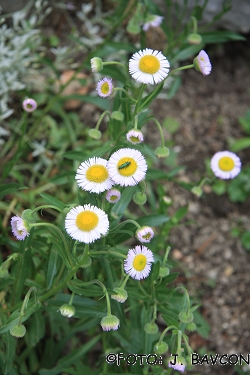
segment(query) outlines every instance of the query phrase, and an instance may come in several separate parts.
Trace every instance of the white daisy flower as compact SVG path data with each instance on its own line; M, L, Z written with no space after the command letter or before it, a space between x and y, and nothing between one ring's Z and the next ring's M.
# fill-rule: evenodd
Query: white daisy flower
M201 50L197 57L194 60L194 65L196 70L201 72L204 76L207 75L209 75L212 69L212 66L210 62L209 58L207 54L204 50Z
M24 100L22 104L23 108L26 112L31 112L35 111L36 107L37 109L37 104L35 100L31 98L28 98Z
M150 27L156 27L160 26L164 18L164 17L157 15L149 15L146 19L146 21L143 25L143 29L144 31L148 31Z
M151 240L154 236L154 232L152 228L148 226L144 226L142 227L136 231L136 236L139 241L143 243L145 242L147 243L151 241Z
M144 141L143 133L139 130L135 129L133 129L129 131L126 136L127 140L133 144L138 144Z
M233 153L229 151L221 151L219 152L218 152L212 157L211 162L211 168L216 176L222 179L230 179L235 177L240 173L241 167L241 162L239 157Z
M127 256L126 260L124 262L124 268L125 272L135 279L138 280L145 278L149 275L151 269L151 265L154 261L153 252L146 247L144 246L137 246L133 249L130 249Z
M129 71L133 78L138 81L147 84L156 84L160 82L165 79L168 75L170 65L169 62L163 54L159 51L146 48L144 50L137 52L133 55L129 61Z
M96 207L89 204L83 206L79 206L72 208L66 216L65 223L65 228L67 232L72 238L81 242L87 243L91 243L98 239L103 235L107 234L109 227L109 223L107 214L102 210Z
M114 183L123 186L133 186L135 185L144 178L147 170L147 165L144 157L139 150L132 149L128 148L124 148L119 150L112 154L108 162L107 166L110 176Z
M121 194L119 190L115 189L111 189L106 192L106 199L109 203L113 203L113 204L119 201L119 200L121 196Z
M94 157L85 161L81 164L77 170L75 177L79 186L84 190L99 194L101 192L108 190L112 187L113 183L109 175L107 167L107 160L98 157Z
M99 96L103 97L103 98L107 97L111 95L113 91L112 79L107 78L105 77L104 79L100 80L97 84L96 90L97 90Z
M27 223L20 217L17 215L11 218L11 226L13 235L19 240L23 240L27 237L29 236L28 227Z

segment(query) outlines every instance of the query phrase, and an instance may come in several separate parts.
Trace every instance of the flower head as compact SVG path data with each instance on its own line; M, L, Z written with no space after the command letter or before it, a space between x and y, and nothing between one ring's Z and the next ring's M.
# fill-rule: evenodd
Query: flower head
M17 324L13 325L10 329L10 334L15 337L18 338L20 338L24 336L26 332L26 327L22 324Z
M100 80L97 84L96 90L97 90L99 96L103 97L103 98L107 97L111 95L113 90L112 79L107 78L105 77L104 79Z
M170 358L168 363L168 367L172 368L181 372L184 372L186 365L185 367L186 362L184 358L178 355L176 359L176 355L171 357Z
M106 192L106 200L110 203L114 203L118 202L121 196L121 194L119 190L115 189L111 189Z
M90 60L91 64L91 68L92 72L100 72L103 68L103 64L102 59L98 57L95 57Z
M221 151L219 152L218 152L212 157L211 162L211 168L216 176L222 179L230 179L236 177L239 173L241 169L241 162L238 156L233 153L229 151Z
M123 303L127 300L128 296L128 294L126 290L122 288L114 288L113 290L116 294L111 295L111 298L117 301L118 302Z
M164 17L157 15L150 15L146 18L145 22L146 21L143 25L143 30L147 32L150 27L158 27L162 22L164 18Z
M35 111L36 107L37 109L37 104L35 100L31 98L28 98L24 100L22 104L23 109L27 112L31 112Z
M66 216L65 223L65 227L67 232L72 238L81 242L87 243L91 243L98 239L103 235L107 234L109 227L109 223L107 214L102 210L96 207L89 204L83 206L79 206L72 208Z
M109 189L112 187L113 183L110 177L107 167L107 160L97 157L93 157L81 163L81 164L77 170L76 175L76 179L79 186L84 190L99 194L99 193Z
M110 176L114 183L118 184L122 186L133 186L135 185L144 178L147 170L147 165L144 157L140 151L133 149L127 148L123 148L113 153L110 158L108 162L107 166Z
M142 227L136 231L136 236L139 241L143 243L145 242L146 243L150 242L151 240L154 236L154 232L151 227L147 226L144 226Z
M133 129L129 131L126 136L127 140L133 144L138 144L144 141L143 133L140 131L136 129Z
M133 55L129 61L129 71L134 79L145 84L156 84L160 82L166 78L168 74L170 65L169 62L163 54L159 51L146 48L137 52Z
M67 304L63 304L59 309L60 312L62 316L68 317L69 318L73 316L74 314L75 316L75 309L73 305Z
M130 249L127 256L126 260L124 262L124 268L125 272L135 279L138 280L145 278L149 275L151 269L151 265L154 261L153 252L146 247L144 246L137 246L133 249Z
M103 330L104 331L117 330L119 328L120 322L118 318L116 316L112 315L108 315L104 317L103 317L100 324Z
M28 227L28 225L25 220L24 220L20 217L18 215L11 218L11 226L13 235L19 240L23 240L27 237L29 236Z
M194 62L195 69L200 72L205 76L205 75L209 75L212 69L212 66L210 62L209 58L207 54L204 50L201 50L197 57L195 57Z

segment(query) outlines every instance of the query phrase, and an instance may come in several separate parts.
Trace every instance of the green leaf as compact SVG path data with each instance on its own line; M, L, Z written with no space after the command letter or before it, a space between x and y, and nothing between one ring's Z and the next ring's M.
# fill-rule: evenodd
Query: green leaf
M70 151L65 153L64 156L66 158L79 161L82 162L92 157L96 156L101 157L105 154L110 151L111 143L111 141L107 141L102 147L97 147L94 151L90 152L85 148L85 149L77 151Z
M212 31L200 33L201 37L202 35L202 40L204 44L215 43L219 43L231 41L238 41L242 40L243 41L247 39L242 35L236 32L232 31L221 30L219 31Z
M74 99L76 100L80 100L80 101L89 103L93 104L97 107L103 110L105 110L109 109L109 101L97 96L84 95L76 94L71 94L73 95L69 95L61 97L60 100L64 102L65 101Z
M241 138L233 142L230 146L230 147L233 152L237 152L247 148L250 147L250 137L243 137L245 138Z
M28 189L27 187L17 183L10 183L0 186L0 199L1 199L5 196L14 192L20 189Z
M56 198L48 194L42 193L40 193L40 195L47 203L56 207L60 209L61 210L62 210L67 206L62 202L60 201Z
M243 246L246 250L250 250L250 231L245 231L241 237L241 242Z
M33 315L31 320L30 318L29 326L26 333L27 337L26 339L29 346L33 347L44 337L45 333L45 322L41 310L37 310Z
M54 246L56 247L57 251L61 257L64 263L68 269L71 269L72 267L69 262L68 259L68 258L65 253L64 245L63 245L62 241L59 240L53 237L50 237L50 239Z
M119 217L123 215L125 211L132 199L133 195L137 189L136 185L132 187L127 187L123 192L119 201L112 207L111 212L112 215Z
M86 283L80 280L75 279L73 280L72 280L67 284L70 290L75 293L79 295L83 295L89 297L99 297L104 295L104 293L102 289L98 286L96 285L92 285L88 283Z
M47 272L47 289L51 289L50 288L52 285L55 274L56 276L57 270L57 265L58 255L58 251L52 248L50 252L48 265Z
M164 320L169 327L169 325L173 325L178 329L179 327L178 319L177 321L176 318L177 315L173 313L169 310L167 314L166 313L161 315Z
M8 375L13 365L15 354L17 342L16 338L12 336L9 332L7 332L5 333L6 351L6 359L4 371L4 375Z
M39 375L56 375L60 374L65 371L66 365L67 367L70 365L80 359L92 349L96 344L96 343L100 341L101 337L101 335L97 335L91 339L85 344L74 350L68 355L64 356L60 359L55 367L51 369L42 369L39 371Z
M196 323L197 327L197 333L204 338L208 339L210 331L210 327L206 320L204 319L200 313L196 310L193 314L194 314L194 322Z
M140 104L139 111L141 111L147 108L149 108L148 107L154 99L158 96L162 89L164 84L164 81L158 85L157 88L145 97L142 99Z

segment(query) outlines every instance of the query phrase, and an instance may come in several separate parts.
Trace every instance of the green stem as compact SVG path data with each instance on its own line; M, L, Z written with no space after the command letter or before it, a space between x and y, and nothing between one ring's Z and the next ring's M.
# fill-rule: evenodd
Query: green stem
M27 293L24 299L22 306L21 311L19 315L18 326L20 326L22 318L25 314L25 309L27 306L30 296L31 292L34 291L35 293L35 304L37 304L37 293L36 295L37 290L36 287L31 287Z
M175 329L177 328L173 325L171 325L167 327L162 333L160 337L159 342L161 344L167 332L171 329Z
M129 273L125 278L120 288L123 289L124 289L128 280L130 276Z
M146 86L146 84L142 84L142 86L141 86L137 100L137 101L134 112L134 116L136 116L139 110L139 107L138 109L140 102L141 98L144 90Z
M53 224L49 223L35 223L30 225L31 229L32 227L43 226L50 227L56 230L59 234L63 242L66 252L66 254L68 258L70 265L72 266L74 265L72 261L71 256L68 249L67 243L63 234L59 228Z
M162 128L158 120L153 117L149 117L149 119L154 121L158 128L160 133L161 143L161 147L164 148L165 146L165 142L163 133Z
M187 69L194 68L194 64L190 64L192 65L189 65L181 67L175 69L169 73L169 76L175 73L175 72Z
M193 33L195 33L196 35L197 31L197 19L193 16L192 15L191 19L193 22Z
M188 307L187 310L188 312L190 309L190 300L189 295L187 289L182 285L180 285L176 287L175 290L176 292L179 288L180 289L186 294Z
M111 119L110 114L108 110L107 110L103 112L98 121L96 125L95 129L98 130L101 123L105 115L108 114L109 118L110 119Z
M115 87L113 91L122 91L132 102L137 103L137 100L130 96L128 92L124 89L119 87Z
M33 213L34 213L38 211L43 209L50 208L54 209L60 212L62 212L64 211L59 208L52 205L43 205L38 207L33 210L32 209Z
M165 267L165 264L168 258L169 253L171 249L171 248L172 247L168 246L165 253L162 264L162 267Z
M91 257L93 255L97 255L102 254L113 255L124 259L128 258L126 256L120 253L113 251L108 251L110 250L104 251L106 250L102 250L98 251L90 251L89 255L90 253Z
M119 228L124 225L128 223L132 223L133 224L139 229L142 227L135 221L131 219L127 219L129 220L126 220L116 226L115 228L111 229L109 233L110 233L117 230Z
M106 65L111 65L115 64L120 66L126 70L126 74L127 73L127 69L125 65L117 61L111 61L107 62L104 62L102 63L104 67Z

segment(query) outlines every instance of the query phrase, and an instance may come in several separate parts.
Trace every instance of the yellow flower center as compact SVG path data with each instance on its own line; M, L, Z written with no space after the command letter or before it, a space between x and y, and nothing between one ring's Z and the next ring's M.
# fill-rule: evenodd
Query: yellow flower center
M133 158L129 157L124 157L120 159L117 165L118 171L122 176L131 176L136 172L137 168L137 164L135 160Z
M139 140L139 136L131 136L130 138L131 142L137 143L141 140Z
M153 55L146 55L142 57L139 62L139 68L142 72L150 74L152 74L157 73L160 68L160 63L158 59L158 58Z
M111 195L110 198L111 201L113 201L117 199L117 196L115 195Z
M98 215L94 212L87 210L78 214L76 218L76 225L80 230L84 231L89 232L95 228L98 225L99 219Z
M86 172L86 177L89 181L97 183L101 183L108 179L108 170L102 165L92 165Z
M104 82L101 87L101 92L106 95L107 93L108 95L109 89L109 84L106 82Z
M151 235L149 231L148 233L147 233L141 237L144 239L150 239L151 237Z
M228 156L225 156L220 159L218 164L220 169L223 171L230 171L234 168L235 164L233 159L232 158Z
M138 254L140 255L136 255L133 262L133 266L136 271L142 271L145 267L147 263L147 259L145 255L143 254Z

